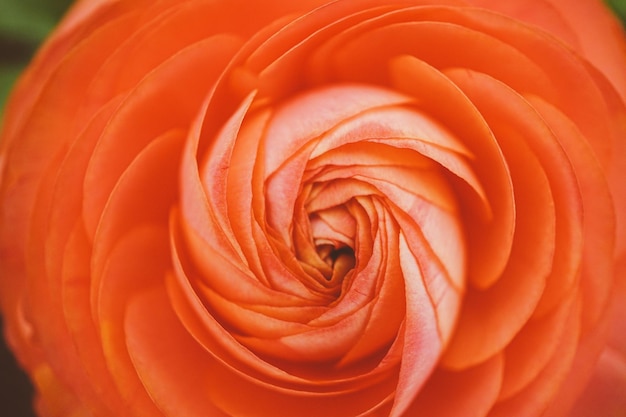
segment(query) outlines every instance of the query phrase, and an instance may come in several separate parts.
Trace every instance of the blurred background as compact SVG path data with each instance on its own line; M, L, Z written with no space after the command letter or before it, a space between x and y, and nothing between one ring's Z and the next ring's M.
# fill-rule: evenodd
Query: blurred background
M28 63L42 41L57 23L73 0L0 0L0 117L12 85L21 71ZM32 388L27 377L22 373L4 342L4 338L0 337L0 415L7 417L35 417L31 407L32 397ZM604 0L611 6L626 25L626 0Z
M23 67L28 63L32 55L38 46L55 25L72 2L71 0L0 0L0 113L11 86Z
M73 0L0 0L0 118L2 113L6 99L15 80L24 67L30 60L39 45L60 19ZM33 391L28 378L17 365L1 334L0 337L0 416L9 417L36 417L31 407ZM1 317L0 318L0 332L3 328Z

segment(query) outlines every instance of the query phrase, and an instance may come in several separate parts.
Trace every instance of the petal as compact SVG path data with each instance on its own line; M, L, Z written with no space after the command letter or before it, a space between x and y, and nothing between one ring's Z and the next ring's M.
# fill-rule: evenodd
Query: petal
M85 188L90 191L85 196L84 206L87 231L93 236L106 201L118 178L139 151L157 136L171 129L187 128L190 124L217 72L216 62L228 59L239 42L228 36L218 36L196 43L182 50L152 72L133 90L109 123L93 154L85 179ZM197 71L197 68L207 68L207 71ZM181 77L185 79L185 83L179 83Z
M502 355L497 355L474 367L459 371L451 371L439 368L434 373L407 412L407 415L425 415L443 417L456 417L461 415L468 417L481 417L486 415L496 401L501 382L503 370L505 364Z

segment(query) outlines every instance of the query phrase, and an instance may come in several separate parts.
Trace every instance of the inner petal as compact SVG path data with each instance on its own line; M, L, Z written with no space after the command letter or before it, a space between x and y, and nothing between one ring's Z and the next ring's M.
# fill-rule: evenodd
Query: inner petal
M316 248L319 256L332 270L332 276L325 276L326 279L331 280L342 279L351 270L352 270L355 264L355 259L354 250L350 247L341 245L337 246L328 243L318 244L316 243Z
M309 220L311 224L313 237L318 241L326 240L334 244L339 243L345 246L353 247L354 243L354 238L356 230L356 221L344 206L338 206L326 210L322 210L314 213L309 216Z

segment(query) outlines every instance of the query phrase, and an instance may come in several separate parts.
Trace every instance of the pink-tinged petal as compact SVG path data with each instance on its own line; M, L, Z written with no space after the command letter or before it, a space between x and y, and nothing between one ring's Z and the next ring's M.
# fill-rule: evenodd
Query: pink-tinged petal
M460 291L465 287L466 267L466 250L464 246L465 240L461 224L456 214L443 210L427 201L417 198L413 195L395 189L387 184L376 181L371 181L383 194L399 212L396 216L408 217L409 224L415 225L420 230L415 234L422 236L424 240L420 245L428 246L434 257L443 265L447 282L453 287ZM433 189L437 186L447 189L447 184L434 181ZM412 177L407 176L407 181Z
M429 242L419 226L407 214L394 207L392 211L402 231L404 237L412 254L419 262L422 278L434 310L439 337L443 346L447 346L455 332L463 298L465 286L458 278L451 274L459 272L462 277L465 270L465 260L466 254L460 246L458 241L462 241L460 234L461 230L457 222L445 218L440 228L441 236L436 236L437 241L444 242L452 236L459 239L451 246L450 251L440 258L438 253L434 252Z
M370 196L383 196L377 188L361 180L350 178L348 179L336 179L332 181L322 183L312 194L305 207L310 212L315 212L328 209L334 207L345 204L350 201L353 197Z
M231 148L226 150L229 154L227 159L219 159L220 165L215 167L211 164L205 165L206 169L205 177L210 176L214 177L213 182L217 180L219 188L211 191L211 195L215 196L218 190L223 191L223 195L216 196L217 203L226 207L216 207L222 210L220 214L228 224L228 230L232 230L232 234L244 257L241 262L250 270L252 275L262 282L269 284L269 278L272 274L265 274L262 265L262 253L265 248L257 249L264 242L257 242L255 232L259 226L253 217L253 207L260 198L262 205L264 196L253 193L253 186L256 181L255 174L259 150L259 142L266 128L267 120L270 115L266 112L262 112L253 117L249 118L238 131L230 132L220 150L225 148L226 143L232 144ZM210 151L209 156L211 158L213 152ZM270 249L269 256L273 255Z
M356 234L357 225L355 219L345 207L336 207L325 210L316 212L310 219L311 227L311 233L315 240L320 239L331 242L339 242L346 246L353 247L355 246L354 238Z
M391 70L394 82L403 91L407 91L417 95L431 98L426 110L447 126L450 131L463 137L467 147L473 153L472 168L485 195L460 185L454 184L459 202L459 206L463 207L462 216L466 231L468 254L468 281L480 288L485 288L497 281L509 257L514 228L515 214L509 169L504 163L502 152L481 114L466 96L443 74L427 64L413 57L405 56L392 61ZM447 110L450 106L459 109L452 119ZM467 180L467 171L463 171L461 179ZM487 203L489 215L485 216L485 207Z
M434 163L427 169L419 169L409 166L400 166L393 164L394 159L380 159L376 162L382 165L367 166L363 157L363 165L329 166L322 172L312 179L318 182L325 181L332 181L337 179L350 178L370 184L382 195L388 198L407 212L415 201L420 201L433 207L433 210L439 210L451 214L456 214L457 208L454 194L442 171ZM372 146L368 148L367 144L363 144L360 149L364 148L372 152L377 151L379 155L384 152L387 146ZM409 150L403 150L406 160L412 155L419 158L419 155ZM350 151L350 147L341 151Z
M264 146L272 151L265 154L264 168L266 173L273 173L287 157L293 154L307 142L330 130L343 121L372 108L409 103L412 99L396 92L373 86L363 85L342 85L340 86L326 86L306 93L289 100L277 108L265 134ZM317 110L312 113L311 109Z
M390 416L401 416L407 409L431 375L441 354L442 345L436 324L437 320L433 306L433 302L430 298L424 285L420 262L429 260L415 259L409 248L405 237L400 235L399 244L400 263L404 278L406 299L406 316L404 330L404 344L397 388L393 406Z
M399 265L399 260L393 251L389 250L386 270L384 276L380 278L383 282L377 291L374 305L366 325L360 337L341 361L340 365L347 364L384 347L398 333L405 316L406 310L404 294L404 285L401 279L402 274ZM396 239L391 239L389 243L394 245ZM398 249L392 246L388 249Z
M416 150L427 149L435 147L446 150L452 153L472 158L472 153L463 143L442 124L420 108L417 103L405 99L404 102L392 103L385 103L379 106L373 106L356 115L348 118L322 136L312 156L314 158L340 146L347 144L363 142L384 142L384 139L410 140L414 141Z
M466 158L472 158L468 150L453 136L435 121L417 109L394 107L386 107L371 110L342 124L321 138L312 155L312 160L308 167L312 172L305 177L308 181L312 177L330 178L333 174L333 165L345 166L345 169L367 165L393 165L401 169L411 168L434 169L436 161L452 173L466 181L484 199L484 192ZM449 187L435 187L430 193L425 191L416 193L449 209L455 204L449 203L452 198L450 192L437 195ZM412 181L408 179L401 182L403 187L420 187L421 181ZM398 183L392 176L388 181ZM328 164L332 166L326 167L326 172L323 167ZM381 173L386 171L379 169Z
M301 148L298 152L286 159L280 169L268 176L266 180L261 183L262 178L260 173L255 178L257 185L254 190L258 193L264 192L264 204L255 210L256 220L265 219L267 229L277 236L281 241L286 243L290 242L289 233L292 228L296 227L293 220L298 206L298 202L304 194L303 189L305 179L303 175L312 150L316 143L312 141ZM264 154L273 152L272 148L260 150L260 157L264 159ZM262 160L257 163L257 170L263 172L264 164Z
M263 162L258 160L264 157L260 148L264 146L262 133L266 129L267 119L271 113L260 112L246 120L241 128L236 132L237 136L228 139L233 141L230 158L219 161L228 166L228 171L217 185L225 191L225 196L216 196L225 207L217 207L226 211L223 215L227 220L248 267L257 279L278 290L304 297L307 296L308 291L297 278L302 274L294 256L279 257L271 242L267 240L263 217L266 209L270 217L287 214L286 218L280 219L288 224L292 223L288 213L276 212L272 207L266 207L266 198L270 201L289 201L297 196L299 180L297 171L288 179L287 195L276 194L274 189L263 190ZM289 246L289 227L277 229L284 239L284 244ZM221 164L212 176L219 178ZM213 171L213 166L207 165L207 175ZM212 190L213 196L217 190Z
M228 120L211 145L211 151L203 164L199 166L197 155L203 122L203 118L196 118L190 130L185 146L181 162L180 191L181 195L180 202L181 215L185 223L207 243L216 243L226 253L244 258L230 227L227 215L226 196L226 183L229 160L235 139L241 124L255 95L251 94L242 102L237 110Z

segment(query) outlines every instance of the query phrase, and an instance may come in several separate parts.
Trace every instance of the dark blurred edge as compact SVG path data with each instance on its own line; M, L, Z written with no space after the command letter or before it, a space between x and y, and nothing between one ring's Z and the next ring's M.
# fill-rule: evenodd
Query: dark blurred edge
M35 417L32 406L33 389L26 374L20 369L11 353L7 347L3 335L0 339L0 415L7 417ZM17 36L13 33L8 33L0 28L0 80L0 116L2 111L6 97L9 91L2 86L9 86L29 60L36 49L41 39L35 39L31 36ZM47 1L37 0L39 4L46 4L51 18L55 21L60 17L65 9L70 4L71 0L65 0ZM626 0L606 0L623 22L626 27ZM0 14L5 5L12 1L19 2L25 0L0 0ZM0 320L0 330L3 328Z
M0 0L0 117L11 86L21 71L27 64L43 39L61 17L73 0ZM0 417L36 417L32 407L33 389L29 379L16 362L6 344L3 332L0 341ZM4 330L0 316L0 330Z
M7 417L36 417L32 409L33 389L28 377L19 367L5 343L4 337L2 336L0 346L0 415ZM0 321L0 329L4 330L2 325Z

